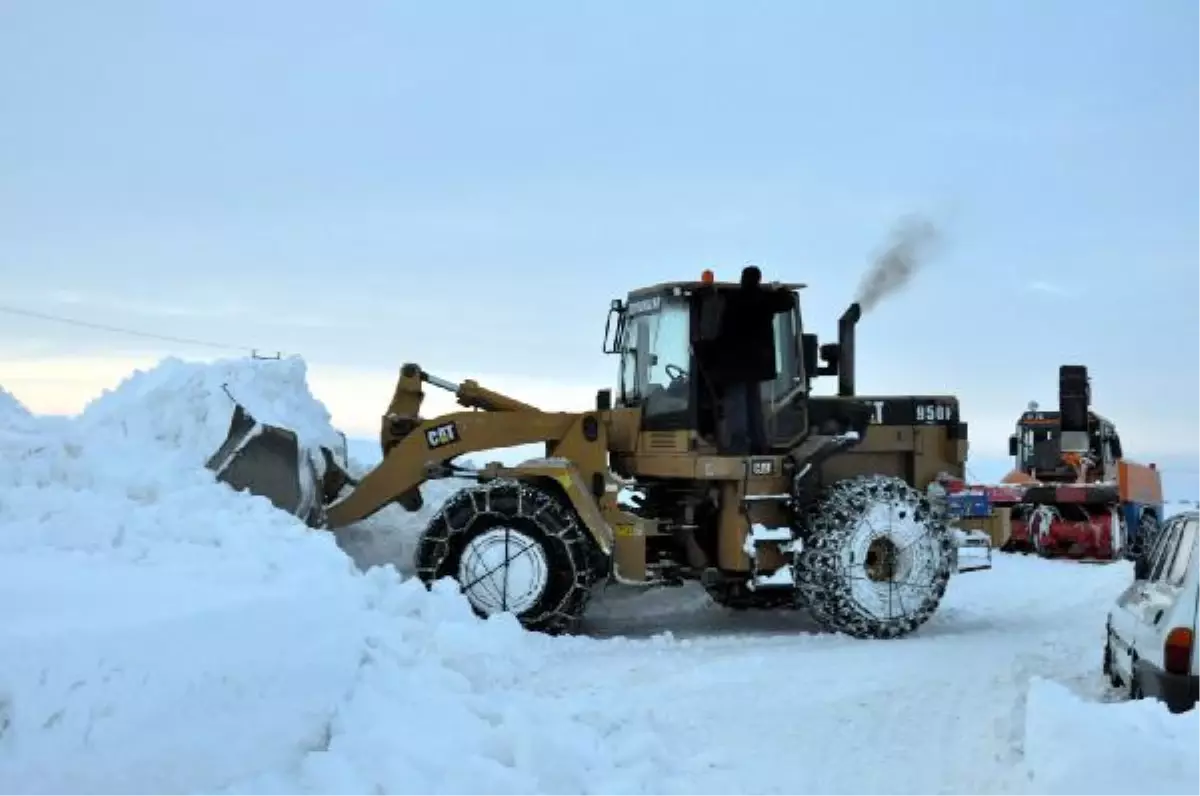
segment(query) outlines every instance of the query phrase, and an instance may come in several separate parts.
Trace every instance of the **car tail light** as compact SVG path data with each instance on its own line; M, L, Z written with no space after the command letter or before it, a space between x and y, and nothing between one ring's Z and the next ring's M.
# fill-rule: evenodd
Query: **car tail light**
M1168 672L1174 674L1189 674L1193 640L1193 632L1190 628L1182 627L1177 627L1170 630L1166 636L1164 647L1164 669Z

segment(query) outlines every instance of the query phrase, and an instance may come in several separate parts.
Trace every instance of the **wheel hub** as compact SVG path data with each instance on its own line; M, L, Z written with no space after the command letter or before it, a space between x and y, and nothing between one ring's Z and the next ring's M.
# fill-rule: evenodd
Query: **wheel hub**
M528 534L514 528L496 527L488 530L471 539L464 547L459 564L458 581L465 596L479 612L487 616L503 612L509 612L518 615L534 606L542 595L548 584L550 567L543 547Z
M886 497L870 502L852 530L853 539L845 562L852 584L851 588L855 600L864 611L880 619L890 619L906 615L922 602L936 569L936 561L929 544L924 542L929 532L927 525L915 515L913 506L905 501Z
M880 536L872 540L868 547L865 567L867 576L873 582L888 582L895 578L898 567L898 562L900 551L897 545L888 537Z

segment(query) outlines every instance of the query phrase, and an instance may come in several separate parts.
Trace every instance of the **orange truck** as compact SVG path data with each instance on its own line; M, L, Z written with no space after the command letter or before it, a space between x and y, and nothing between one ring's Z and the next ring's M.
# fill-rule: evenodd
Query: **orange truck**
M992 507L1011 507L1011 535L1001 549L1013 552L1035 552L1042 556L1107 561L1133 557L1154 536L1164 515L1161 476L1153 463L1145 465L1126 459L1115 424L1092 409L1090 380L1085 366L1065 365L1060 367L1058 411L1043 411L1033 402L1017 421L1016 432L1009 438L1009 453L1014 459L1014 468L1002 481L1003 489L986 489Z

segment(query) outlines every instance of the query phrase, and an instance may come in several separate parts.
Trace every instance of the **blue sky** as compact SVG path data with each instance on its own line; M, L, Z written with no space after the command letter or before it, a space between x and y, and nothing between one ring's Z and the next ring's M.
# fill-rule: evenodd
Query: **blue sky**
M526 386L544 401L566 403L614 380L616 364L599 351L608 300L639 284L758 263L768 278L805 281L807 325L827 337L896 218L913 211L934 218L944 237L941 253L908 288L865 317L859 330L861 391L958 393L980 455L1002 454L1011 423L1030 398L1053 402L1059 363L1088 364L1098 409L1115 419L1136 459L1175 459L1196 472L1200 409L1197 5L1179 0L1152 2L532 2L62 2L6 0L0 12L0 304L174 335L303 353L324 383L341 386L334 417L353 428L373 429L397 364L414 358L431 370ZM35 407L80 386L54 367L118 373L127 362L166 353L204 357L220 353L0 315L0 380Z

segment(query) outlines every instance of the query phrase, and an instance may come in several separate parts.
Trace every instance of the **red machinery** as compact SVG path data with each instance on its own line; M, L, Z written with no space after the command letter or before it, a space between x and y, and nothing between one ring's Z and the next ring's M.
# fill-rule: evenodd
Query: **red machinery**
M1011 536L1000 549L1011 552L1036 552L1041 556L1110 561L1132 555L1156 530L1162 514L1161 478L1154 465L1144 466L1124 459L1120 439L1114 424L1090 409L1090 383L1086 367L1065 365L1059 368L1059 411L1043 411L1033 402L1017 421L1017 433L1009 438L1009 454L1015 458L1015 468L996 486L963 486L963 490L982 490L993 507L1011 507Z

